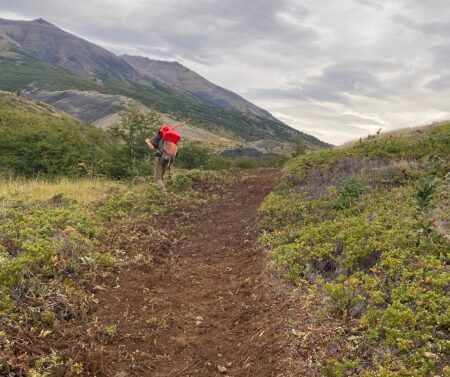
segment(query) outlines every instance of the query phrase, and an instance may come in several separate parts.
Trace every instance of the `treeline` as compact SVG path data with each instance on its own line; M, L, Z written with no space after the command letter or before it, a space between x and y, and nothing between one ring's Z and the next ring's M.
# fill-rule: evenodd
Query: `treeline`
M19 107L3 106L0 110L0 174L7 175L34 176L39 175L51 177L58 176L104 176L114 178L122 178L151 175L153 171L153 152L149 150L144 141L146 137L154 135L161 123L159 115L153 111L143 113L134 105L121 112L121 121L116 127L106 130L83 124L72 118L28 111ZM284 158L243 158L232 160L217 156L212 150L199 144L186 143L181 146L176 163L177 167L188 169L218 170L236 167L245 168L280 165L284 162Z

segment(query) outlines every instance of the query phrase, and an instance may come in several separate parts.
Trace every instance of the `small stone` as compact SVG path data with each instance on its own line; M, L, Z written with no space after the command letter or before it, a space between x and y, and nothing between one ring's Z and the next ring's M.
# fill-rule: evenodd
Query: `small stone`
M226 363L227 368L228 367L231 367L232 366L232 362L230 362Z
M220 364L217 368L220 373L227 373L227 368L223 366L220 366Z

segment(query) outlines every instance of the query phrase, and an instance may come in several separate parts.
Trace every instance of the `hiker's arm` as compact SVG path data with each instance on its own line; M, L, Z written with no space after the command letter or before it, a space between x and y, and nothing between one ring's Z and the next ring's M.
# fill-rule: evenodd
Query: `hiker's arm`
M151 140L150 138L147 138L145 141L151 150L157 148L162 136L161 135L159 131L158 131L157 135Z
M150 140L148 137L145 141L149 148L151 149L155 149L154 145L153 145L151 140Z
M154 140L151 140L151 144L152 144L154 148L158 147L159 144L162 137L161 133L158 131L157 135L152 139Z

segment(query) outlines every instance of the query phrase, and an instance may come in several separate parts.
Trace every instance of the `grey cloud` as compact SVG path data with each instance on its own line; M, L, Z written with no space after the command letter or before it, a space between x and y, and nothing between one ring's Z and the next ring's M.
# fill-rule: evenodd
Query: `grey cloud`
M446 71L450 71L450 45L444 45L440 44L431 48L430 50L433 61L433 67L437 69Z
M291 83L299 88L299 92L302 93L303 98L320 101L335 102L343 104L351 104L350 96L361 96L375 98L381 100L387 100L397 93L385 84L376 74L380 72L388 72L399 69L393 66L390 62L374 61L362 62L345 62L329 66L322 70L321 74Z
M440 21L428 22L418 22L402 15L396 15L392 17L393 21L401 25L413 30L419 31L423 33L432 34L436 34L450 39L450 21L446 21L444 22Z
M247 90L247 92L252 98L265 99L270 98L278 100L296 100L302 102L325 102L346 104L350 104L350 99L346 94L328 90L326 87L317 85L305 85L299 89L293 87L286 89L256 88Z
M446 75L441 76L426 83L424 87L435 92L439 92L450 91L450 74L446 74Z
M380 4L374 1L366 0L355 0L355 2L365 6L373 8L377 10L383 10L383 6Z

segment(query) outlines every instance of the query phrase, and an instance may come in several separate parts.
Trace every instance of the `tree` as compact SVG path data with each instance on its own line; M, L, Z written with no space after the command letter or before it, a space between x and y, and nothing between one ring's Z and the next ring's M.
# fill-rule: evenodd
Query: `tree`
M132 104L119 113L121 121L113 127L114 132L124 141L126 146L130 165L134 165L136 161L145 158L147 150L145 139L151 135L155 134L161 123L161 119L159 113L152 109L146 112L141 111L140 105Z
M294 149L292 153L292 157L295 157L300 156L306 153L307 149L307 145L306 144L303 140L299 139L297 139L295 143L295 145Z

